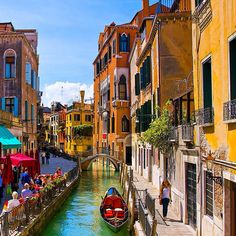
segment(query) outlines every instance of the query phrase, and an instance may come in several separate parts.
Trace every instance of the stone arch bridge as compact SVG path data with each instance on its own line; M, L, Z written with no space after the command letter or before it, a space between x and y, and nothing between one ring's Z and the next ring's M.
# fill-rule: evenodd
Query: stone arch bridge
M109 160L113 165L116 171L118 171L119 170L120 162L121 164L120 160L117 159L107 154L96 154L92 156L90 156L88 157L83 159L82 161L81 159L81 166L82 170L88 170L88 168L92 162L100 158L104 158Z

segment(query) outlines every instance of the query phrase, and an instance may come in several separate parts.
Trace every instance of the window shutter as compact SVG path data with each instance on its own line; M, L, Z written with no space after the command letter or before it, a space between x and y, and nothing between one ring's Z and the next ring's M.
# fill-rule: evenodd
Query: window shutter
M25 120L27 123L28 119L28 101L25 101Z
M18 117L18 97L15 97L14 100L14 108L13 115L16 117Z
M108 57L109 61L111 58L112 50L110 45L109 44Z
M140 73L141 85L141 89L145 88L144 87L144 78L143 67L140 68Z
M140 121L138 122L136 122L136 133L140 133L141 120L140 117L141 119L140 114L140 109L137 109L136 112L136 119Z
M140 94L140 84L139 73L136 73L135 76L135 94L136 96Z
M148 85L151 81L151 70L150 66L151 68L150 57L149 55L146 60L146 65L147 75L147 79L146 84Z
M34 105L32 103L31 108L31 123L34 123Z
M26 65L25 71L26 69L25 73L26 81L28 84L31 84L31 64L27 62Z
M121 34L119 32L119 51L123 51L121 49Z
M147 65L146 61L146 59L143 64L143 88L147 87L146 86L147 80L147 70L146 63Z
M129 53L130 49L130 34L128 34L127 41L127 50Z
M4 112L6 107L5 104L5 98L3 98L1 99L2 105L2 109Z
M10 78L11 77L10 72L10 64L7 64L6 62L5 67L5 78Z

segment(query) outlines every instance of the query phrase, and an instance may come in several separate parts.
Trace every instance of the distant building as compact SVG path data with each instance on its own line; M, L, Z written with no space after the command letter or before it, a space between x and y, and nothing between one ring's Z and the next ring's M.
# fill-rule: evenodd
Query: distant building
M105 26L104 31L99 35L98 44L98 54L94 61L94 115L94 131L93 140L94 154L101 152L105 152L109 151L111 155L123 161L128 164L131 164L131 129L130 106L130 70L129 57L137 34L144 18L155 14L157 3L149 7L149 1L143 0L143 9L137 13L130 22L118 25L117 26L114 22L109 25Z
M39 58L37 53L38 35L36 29L24 30L18 30L13 27L12 23L0 23L0 104L2 110L10 112L16 117L18 117L22 123L22 135L18 136L23 145L22 151L27 152L31 150L36 150L37 146L37 109L40 98L38 70Z
M84 97L85 93L84 91L80 91L81 101L79 102L73 102L73 105L67 108L66 119L66 144L65 151L70 155L74 156L78 155L83 156L87 156L91 154L93 142L93 104L88 104L84 103Z

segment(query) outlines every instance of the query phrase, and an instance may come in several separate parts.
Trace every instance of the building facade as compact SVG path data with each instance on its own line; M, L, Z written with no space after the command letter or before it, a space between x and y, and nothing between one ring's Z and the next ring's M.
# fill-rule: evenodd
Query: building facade
M202 234L207 235L236 235L235 192L236 194L235 171L236 152L235 143L236 134L235 117L235 109L236 89L235 85L236 77L236 18L236 2L231 0L227 1L208 0L206 1L192 1L193 23L193 44L194 92L197 124L195 128L197 145L200 146L200 172L202 183L198 193L202 204L201 226ZM210 152L214 159L212 171L209 172L206 163L206 158Z
M73 102L73 105L67 108L66 119L66 137L65 152L72 156L80 156L85 157L92 154L93 136L93 104L88 104L84 102L85 91L80 91L81 102Z
M155 13L156 5L149 6L149 1L143 0L143 9L136 14L132 20L128 23L117 25L114 22L108 26L105 26L104 32L100 33L98 44L98 54L94 62L94 107L95 111L94 118L94 131L93 140L94 154L100 152L108 152L113 156L123 161L128 164L131 164L131 154L132 150L131 145L131 130L130 107L130 99L131 95L130 84L130 70L129 57L139 27L144 17Z
M24 152L29 152L29 150L35 151L37 147L37 105L40 98L39 88L38 65L39 63L37 51L38 36L36 30L16 30L11 23L0 23L0 88L1 108L5 111L11 112L14 116L19 118L22 123L23 130L20 142L21 141L23 145L22 150Z

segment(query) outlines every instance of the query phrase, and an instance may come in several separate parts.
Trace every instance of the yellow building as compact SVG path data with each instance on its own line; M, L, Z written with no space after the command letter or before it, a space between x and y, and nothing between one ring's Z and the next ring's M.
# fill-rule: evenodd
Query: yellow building
M197 134L196 138L200 147L200 158L204 163L204 156L208 156L211 151L214 159L212 172L207 171L207 166L203 164L202 177L203 189L201 198L203 202L202 233L205 235L236 235L236 226L235 222L236 216L235 206L236 198L236 177L235 172L236 150L235 144L236 136L236 41L236 0L221 1L215 0L192 0L193 18L193 59L195 108L197 109L196 116L196 120L197 124L196 129ZM212 179L213 175L224 181L221 183L216 183L216 179ZM203 232L209 232L205 234Z
M84 101L84 91L80 91L81 101L79 102L73 102L73 105L67 108L66 119L66 139L65 152L73 156L77 155L82 156L87 156L91 154L92 153L93 137L93 105L91 104L85 104Z

